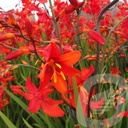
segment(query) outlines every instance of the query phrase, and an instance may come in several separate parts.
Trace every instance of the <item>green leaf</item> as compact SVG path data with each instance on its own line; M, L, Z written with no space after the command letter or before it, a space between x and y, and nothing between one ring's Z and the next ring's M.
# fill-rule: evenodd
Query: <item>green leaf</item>
M8 127L9 128L16 128L16 127L8 118L5 114L0 111L0 117L1 117Z
M80 128L85 128L86 124L85 118L83 113L82 106L80 101L79 92L78 94L78 89L76 81L76 79L74 76L72 79L74 91L74 93L76 104L76 111L78 123L80 124Z
M28 128L34 128L23 118L22 118L24 122Z

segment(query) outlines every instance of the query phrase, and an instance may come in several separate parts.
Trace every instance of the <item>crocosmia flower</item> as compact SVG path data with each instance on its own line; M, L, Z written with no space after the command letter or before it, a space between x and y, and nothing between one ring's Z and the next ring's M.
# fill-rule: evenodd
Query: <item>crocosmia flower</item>
M52 81L56 90L63 94L67 92L67 88L66 77L71 77L75 76L79 74L79 70L78 70L74 68L73 67L74 64L77 63L80 58L81 55L79 51L72 51L62 54L61 53L60 49L58 45L54 43L50 43L44 50L44 57L46 61L43 68L38 76L41 80L42 82L46 81L44 82Z
M27 92L22 91L22 90L21 86L11 86L11 88L14 92L14 94L18 94L22 95L25 99L29 100L28 109L31 113L37 113L40 108L48 115L52 117L62 117L64 114L63 110L58 106L60 104L64 102L61 100L54 100L50 98L49 99L49 95L53 92L54 89L53 88L49 86L44 86L43 84L45 83L40 82L40 85L38 89L32 82L29 76L26 81L26 86L25 88Z

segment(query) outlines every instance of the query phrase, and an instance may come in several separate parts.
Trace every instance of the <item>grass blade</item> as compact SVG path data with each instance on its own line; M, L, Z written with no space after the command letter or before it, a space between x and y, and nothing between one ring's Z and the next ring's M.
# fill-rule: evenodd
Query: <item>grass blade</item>
M28 128L34 128L23 118L22 118L24 122Z
M6 115L0 111L0 116L8 127L9 128L16 128L16 127L8 118L7 116L6 118Z

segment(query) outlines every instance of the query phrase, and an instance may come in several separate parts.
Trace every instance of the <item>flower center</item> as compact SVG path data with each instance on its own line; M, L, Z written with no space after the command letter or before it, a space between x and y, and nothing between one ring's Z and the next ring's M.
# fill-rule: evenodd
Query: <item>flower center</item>
M55 60L52 59L50 59L50 61L49 61L49 66L51 66L53 70L53 75L52 76L53 81L56 83L57 82L57 74L60 74L64 80L66 80L64 73L61 71L61 68L62 68L60 64L55 62ZM59 68L57 69L57 68ZM58 69L60 69L58 70Z

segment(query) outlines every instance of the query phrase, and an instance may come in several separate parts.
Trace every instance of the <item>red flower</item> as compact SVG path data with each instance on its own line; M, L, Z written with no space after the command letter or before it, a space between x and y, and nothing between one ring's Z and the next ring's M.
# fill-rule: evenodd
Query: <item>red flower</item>
M64 114L63 110L58 106L60 104L64 101L60 100L54 100L48 97L48 95L52 93L53 89L54 88L50 88L50 86L46 86L42 85L45 83L40 82L40 85L38 89L31 81L30 77L28 77L26 83L26 87L25 87L27 91L26 93L22 91L21 87L19 86L11 86L11 88L14 92L15 94L19 94L26 98L26 99L30 101L28 106L28 110L33 113L37 112L41 107L43 111L48 115L54 117L62 117Z
M32 37L33 31L33 26L31 22L27 17L25 20L25 28L27 33L30 38Z
M118 67L114 67L109 70L111 70L110 73L114 75L119 75L120 73L120 72Z
M14 27L18 28L19 27L15 18L12 13L8 13L8 16L11 23Z
M21 46L20 48L10 53L6 56L6 60L9 60L16 59L24 54L30 54L28 46Z
M97 42L102 45L104 45L105 40L101 35L101 34L93 30L90 30L88 34L89 36L90 37Z
M101 34L96 31L89 29L84 29L83 32L86 32L90 38L91 38L97 42L102 45L104 45L105 41L105 40L102 36Z
M78 11L81 6L82 8L82 6L84 2L79 2L76 0L70 0L68 1L72 4L66 6L65 9L62 10L57 17L56 21L57 20L58 21L60 17L64 14L68 14L76 10Z
M117 118L124 117L128 117L128 111L123 111L125 112L121 112L115 117Z
M41 80L43 82L47 82L51 80L53 82L54 86L58 92L63 93L63 94L67 92L67 89L66 76L71 77L78 75L79 71L80 70L75 69L72 67L80 58L80 52L78 51L74 51L68 52L64 54L61 54L60 49L55 43L50 43L44 50L44 57L46 60L46 62L42 70L38 76Z
M7 34L0 34L0 41L3 41L9 39L13 39L15 37L14 34L10 33L5 33Z
M90 15L94 14L92 15L98 15L100 13L101 9L101 3L100 2L102 1L96 0L88 0L86 5L84 6L83 11L84 11L88 14L92 14Z
M82 86L80 86L79 90L79 94L82 106L84 114L85 115L87 115L88 109L88 99L89 101L88 97L89 99L89 94L86 89ZM103 106L104 102L104 98L100 98L102 99L98 101L90 101L90 108L93 110L97 110L101 108Z
M47 0L37 0L41 3L47 3Z
M87 91L83 86L83 85L86 81L91 75L94 71L94 67L91 65L89 69L87 68L83 68L80 74L78 74L80 75L76 77L76 82L78 87L78 91L79 95L83 110L85 116L86 114L87 116L88 108L89 92L87 92ZM104 98L100 99L102 100L96 101L91 101L90 103L90 107L92 110L96 110L101 108L103 106L104 102ZM74 96L73 89L68 92L70 96L71 97L66 99L66 97L64 97L68 103L69 101L71 105L75 108L76 108L76 105ZM70 80L69 82L72 87L72 83Z
M104 102L104 98L100 98L102 99L98 101L92 101L90 104L92 110L96 110L101 108L103 106Z
M0 110L4 110L2 109L9 104L9 97L5 92L2 86L0 88Z
M86 68L83 68L79 75L76 77L76 81L78 88L80 98L82 103L86 103L87 106L88 98L88 93L84 87L83 86L83 85L86 81L91 75L94 71L94 68L91 64L90 69ZM74 90L71 91L70 89L69 93L71 94L71 99L68 100L70 100L72 105L74 106L72 107L76 107L74 97L74 93L72 91ZM73 86L72 79L69 79L69 83L71 86L72 88ZM86 109L87 107L82 107L85 108L84 112Z

